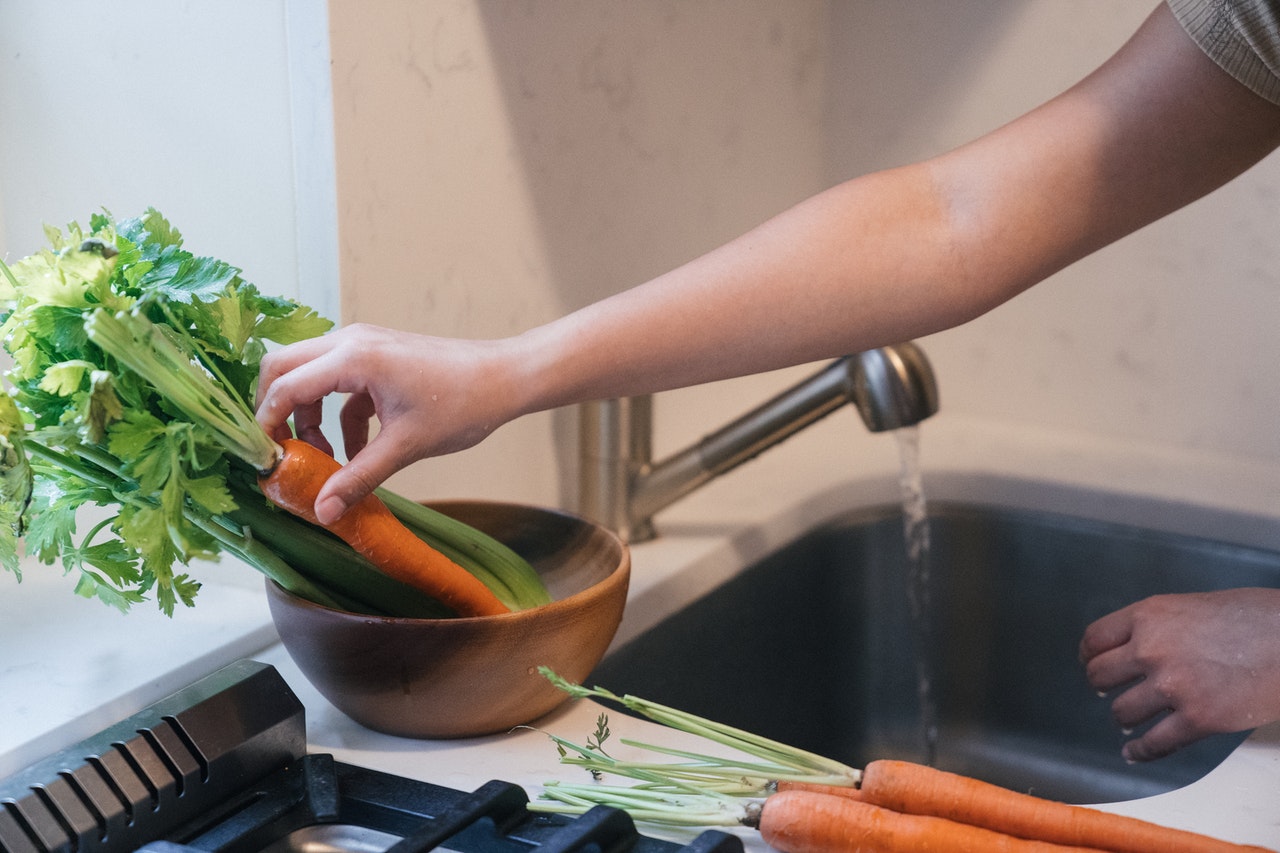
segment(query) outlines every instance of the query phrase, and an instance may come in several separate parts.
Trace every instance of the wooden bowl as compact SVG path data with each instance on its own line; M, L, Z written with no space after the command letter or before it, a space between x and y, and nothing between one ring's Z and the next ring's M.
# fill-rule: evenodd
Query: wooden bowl
M549 588L554 601L536 608L494 616L441 619L388 618L358 614L313 604L267 582L270 610L283 645L304 675L334 706L360 724L382 733L415 738L456 738L501 732L549 713L568 697L536 671L544 664L571 681L584 680L606 651L620 622L630 581L630 556L626 545L611 531L568 513L521 505L484 501L456 501L431 505L499 539L530 562Z

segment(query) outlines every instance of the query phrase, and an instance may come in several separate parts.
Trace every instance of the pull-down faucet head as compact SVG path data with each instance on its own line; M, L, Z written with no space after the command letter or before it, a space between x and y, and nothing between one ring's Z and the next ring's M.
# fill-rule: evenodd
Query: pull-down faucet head
M938 391L931 364L917 345L910 341L859 353L855 358L851 399L869 430L878 432L914 426L938 411Z

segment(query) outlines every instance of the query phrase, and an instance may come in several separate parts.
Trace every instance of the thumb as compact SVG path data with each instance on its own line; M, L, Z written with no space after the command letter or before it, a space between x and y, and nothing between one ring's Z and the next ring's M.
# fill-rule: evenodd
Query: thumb
M394 449L394 443L375 438L346 464L331 476L318 493L314 509L318 521L323 525L331 524L343 516L348 510L366 498L403 465Z

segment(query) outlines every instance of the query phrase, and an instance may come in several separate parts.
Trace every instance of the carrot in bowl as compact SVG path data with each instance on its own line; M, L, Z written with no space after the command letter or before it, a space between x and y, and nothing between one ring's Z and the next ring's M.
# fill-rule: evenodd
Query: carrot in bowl
M484 583L409 531L377 496L371 494L349 509L335 522L322 526L342 539L384 573L402 582L428 593L462 616L494 615L510 611ZM314 503L321 486L342 466L334 458L300 439L287 439L281 443L284 453L273 467L259 478L259 486L266 497L285 510L315 524Z

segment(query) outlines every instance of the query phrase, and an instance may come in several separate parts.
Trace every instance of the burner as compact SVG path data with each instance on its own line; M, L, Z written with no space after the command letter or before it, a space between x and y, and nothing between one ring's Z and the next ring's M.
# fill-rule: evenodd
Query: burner
M262 853L384 853L401 840L400 836L364 827L341 824L321 824L300 829L263 848ZM437 850L446 851L450 849L442 846Z
M71 748L0 782L0 853L338 853L414 853L431 850L482 853L742 853L740 838L711 829L683 846L641 835L625 811L600 806L579 817L529 812L523 788L494 780L469 793L339 762L327 754L307 754L302 705L273 667L242 660Z

